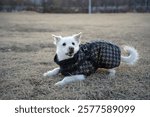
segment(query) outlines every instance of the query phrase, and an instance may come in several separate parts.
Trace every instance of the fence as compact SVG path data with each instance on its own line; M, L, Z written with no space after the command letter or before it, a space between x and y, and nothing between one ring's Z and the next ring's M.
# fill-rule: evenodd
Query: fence
M89 12L89 8L91 8L91 12L93 13L97 13L99 12L103 13L108 12L150 12L150 0L91 0L91 7L89 7L89 0L4 0L0 0L0 11L6 12L19 11L28 10L35 11L43 13L47 12L52 13L85 13Z

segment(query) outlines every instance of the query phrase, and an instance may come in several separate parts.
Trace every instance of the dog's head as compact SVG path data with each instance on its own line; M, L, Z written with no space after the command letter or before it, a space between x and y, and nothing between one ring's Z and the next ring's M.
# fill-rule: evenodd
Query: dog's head
M54 39L54 43L56 46L56 53L58 56L59 60L63 60L66 59L71 58L79 51L79 47L81 35L81 33L77 34L75 34L71 36L64 37L60 36L52 35Z

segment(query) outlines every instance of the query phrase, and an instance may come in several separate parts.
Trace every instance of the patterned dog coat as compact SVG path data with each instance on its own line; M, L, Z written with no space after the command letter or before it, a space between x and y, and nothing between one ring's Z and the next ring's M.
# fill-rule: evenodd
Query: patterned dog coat
M93 73L99 68L104 68L109 69L117 67L120 65L121 57L121 52L119 47L109 42L101 41L97 41L95 42L88 43L84 44L81 44L80 47L79 51L75 54L73 58L68 59L60 61L58 61L57 56L58 55L55 55L54 60L60 67L60 73L62 73L62 75L68 76L72 75L76 75L83 74L87 76Z

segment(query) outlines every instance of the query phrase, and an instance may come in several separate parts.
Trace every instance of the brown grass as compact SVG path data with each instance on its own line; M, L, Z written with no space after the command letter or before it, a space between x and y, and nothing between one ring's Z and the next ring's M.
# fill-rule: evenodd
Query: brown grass
M129 14L131 13L123 14L95 14L91 15L83 14L40 14L32 12L26 12L22 13L0 13L0 99L150 99L150 30L150 14ZM122 45L126 44L135 47L138 51L140 55L140 58L137 64L133 66L130 66L123 64L117 69L116 78L109 78L106 71L102 70L99 70L94 74L90 76L83 82L72 83L61 88L56 87L53 85L64 77L60 76L52 78L45 78L41 75L45 72L56 67L56 64L52 61L55 54L55 47L53 44L53 39L51 38L51 34L57 34L65 36L80 32L83 32L82 42L99 39L103 39L111 41L119 45Z

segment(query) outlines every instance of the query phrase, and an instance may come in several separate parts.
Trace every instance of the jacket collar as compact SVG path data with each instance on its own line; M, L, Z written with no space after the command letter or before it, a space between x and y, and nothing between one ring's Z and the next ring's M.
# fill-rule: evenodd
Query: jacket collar
M73 58L67 59L60 61L58 59L57 53L54 58L54 62L60 66L66 66L74 64L78 61L78 53L80 52L77 52L74 56Z

